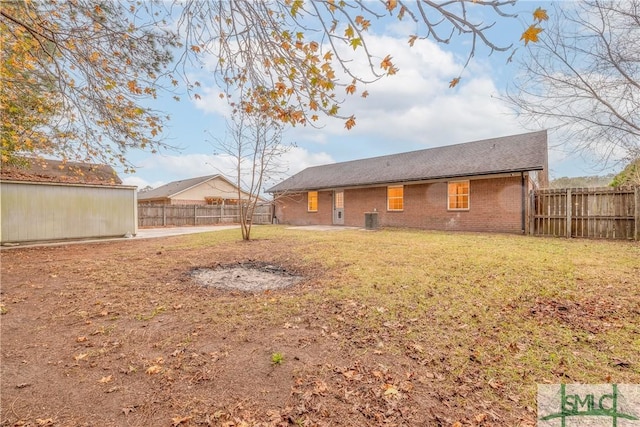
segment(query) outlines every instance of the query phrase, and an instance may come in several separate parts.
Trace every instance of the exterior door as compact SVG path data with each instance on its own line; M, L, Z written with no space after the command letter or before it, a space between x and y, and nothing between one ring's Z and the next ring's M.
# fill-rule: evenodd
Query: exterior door
M334 191L334 199L333 222L334 225L344 225L344 191Z

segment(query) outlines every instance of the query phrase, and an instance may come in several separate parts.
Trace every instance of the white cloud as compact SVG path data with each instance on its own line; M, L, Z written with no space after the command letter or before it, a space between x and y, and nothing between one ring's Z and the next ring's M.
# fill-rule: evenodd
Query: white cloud
M357 126L348 132L342 120L323 119L324 127L321 131L309 128L296 128L292 132L297 141L316 142L320 133L324 141L337 139L346 140L355 137L367 139L373 143L393 143L398 153L408 147L432 147L524 132L500 101L492 97L499 92L485 64L469 67L457 88L449 89L449 81L462 70L462 66L451 53L443 51L439 45L427 40L417 41L412 49L404 39L372 36L369 43L376 48L375 52L393 52L393 60L400 70L398 74L384 78L367 88L371 94L366 98L358 97L348 97L340 108L343 114L355 114Z
M183 155L158 155L146 158L139 163L138 172L146 172L161 173L173 178L165 180L165 183L176 180L221 173L224 174L230 174L233 170L233 160L225 155L203 154L187 154Z
M235 161L232 157L227 155L201 154L170 155L157 155L148 157L138 162L138 168L135 174L125 176L122 182L126 185L134 185L141 189L148 185L155 188L173 181L215 174L222 174L233 180L235 173ZM286 176L296 173L308 167L335 162L329 154L322 152L314 154L303 148L294 147L282 156L281 160L286 166ZM273 185L285 176L274 177L267 185Z
M285 154L283 155L282 159L288 166L287 175L292 175L308 167L321 165L325 164L334 163L335 161L330 154L324 152L312 153L306 149L298 147L294 147Z
M202 87L198 94L201 99L193 99L192 101L197 109L199 109L207 113L220 115L224 117L229 117L231 113L231 109L225 96L220 97L222 92L218 87L212 86L207 87Z

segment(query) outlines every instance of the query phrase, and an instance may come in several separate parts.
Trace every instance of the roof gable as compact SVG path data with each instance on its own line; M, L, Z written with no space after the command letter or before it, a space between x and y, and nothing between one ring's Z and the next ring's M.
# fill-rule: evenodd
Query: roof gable
M524 134L483 140L410 152L312 167L305 169L266 191L272 193L287 191L299 191L400 182L404 182L527 171L542 170L547 169L547 131L540 131Z
M19 164L15 165L3 164L0 173L0 177L5 180L36 182L71 183L78 184L118 185L123 183L112 166L46 159L28 158L19 158Z
M138 200L146 200L162 198L170 198L199 185L214 179L219 178L229 182L222 175L217 174L215 175L211 175L175 181L169 183L148 191L138 193Z

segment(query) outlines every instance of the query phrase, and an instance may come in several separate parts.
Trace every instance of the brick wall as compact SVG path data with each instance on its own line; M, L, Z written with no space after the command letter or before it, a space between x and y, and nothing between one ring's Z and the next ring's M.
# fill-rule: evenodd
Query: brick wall
M277 198L275 204L275 213L278 223L294 225L328 225L332 224L333 205L333 191L318 191L318 212L308 212L307 207L308 207L307 192L302 193L288 194Z
M344 190L344 225L364 227L365 212L377 211L379 225L383 227L412 227L441 230L476 231L521 233L521 221L522 197L521 180L520 176L512 177L470 180L470 199L468 211L448 211L447 206L447 182L442 182L427 184L404 185L404 211L387 211L386 195L387 186ZM276 200L276 215L280 223L296 225L332 225L333 205L332 201L333 191L318 191L318 212L312 213L307 212L307 192L288 196Z

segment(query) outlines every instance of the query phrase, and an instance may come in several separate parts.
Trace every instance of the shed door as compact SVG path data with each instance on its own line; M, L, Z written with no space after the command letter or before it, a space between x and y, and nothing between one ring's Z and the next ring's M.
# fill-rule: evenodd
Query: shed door
M334 191L334 202L333 225L344 225L344 191Z

